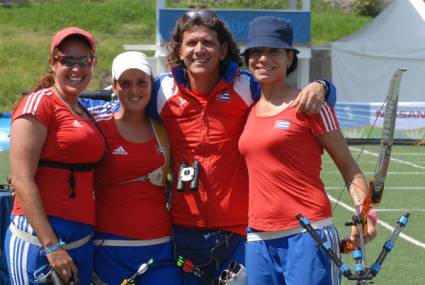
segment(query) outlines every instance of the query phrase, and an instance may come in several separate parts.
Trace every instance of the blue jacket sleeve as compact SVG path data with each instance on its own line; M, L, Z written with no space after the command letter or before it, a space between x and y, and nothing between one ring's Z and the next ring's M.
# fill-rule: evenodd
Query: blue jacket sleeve
M80 98L79 101L94 117L104 115L111 113L115 113L115 112L119 111L119 101L116 99L109 101L99 100L84 98Z
M149 117L159 121L161 121L161 119L160 115L157 110L157 106L158 94L159 90L161 87L161 82L162 78L166 75L161 75L163 76L158 76L155 80L154 87L153 87L151 99L147 107L147 114Z
M325 99L334 109L336 102L336 89L333 83L330 81L324 79L320 79L322 80L326 83L327 87L327 89L330 91Z

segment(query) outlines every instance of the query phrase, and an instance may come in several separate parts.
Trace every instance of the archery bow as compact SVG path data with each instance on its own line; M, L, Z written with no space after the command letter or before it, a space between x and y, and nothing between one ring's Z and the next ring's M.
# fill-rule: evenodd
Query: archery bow
M400 67L394 74L391 80L388 94L385 101L385 105L383 129L378 160L374 176L370 179L368 190L368 195L363 203L361 211L359 207L356 207L356 213L353 217L353 221L358 230L359 240L353 239L346 239L341 242L341 251L346 253L352 251L355 262L354 273L352 273L347 264L343 263L339 256L333 252L329 243L325 241L321 240L320 236L315 232L308 219L299 214L296 216L300 223L304 228L327 254L335 265L341 270L342 274L350 280L355 280L357 284L364 284L367 280L371 280L377 275L386 256L392 249L394 243L401 231L406 226L409 217L409 213L404 213L397 223L397 225L387 241L385 243L381 252L372 267L368 268L364 266L364 234L367 238L367 217L370 209L379 205L382 199L384 187L384 183L388 169L393 142L397 108L401 78L406 69ZM372 130L376 122L376 120L371 129Z
M385 102L385 106L383 127L378 158L374 176L369 180L368 194L363 204L360 216L357 214L358 218L354 218L357 224L361 223L361 227L358 227L359 231L359 240L360 245L354 240L349 238L342 241L341 246L341 252L346 253L351 252L354 248L359 247L364 248L364 244L363 237L367 237L367 218L369 211L372 207L377 207L380 203L383 195L384 183L388 169L394 137L395 124L401 78L406 70L405 68L399 68L394 73L391 80L387 96Z

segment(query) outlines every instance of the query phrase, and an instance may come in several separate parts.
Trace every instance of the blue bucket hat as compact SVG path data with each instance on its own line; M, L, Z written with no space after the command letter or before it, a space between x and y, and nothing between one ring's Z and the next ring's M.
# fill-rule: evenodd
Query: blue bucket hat
M262 47L271 48L281 48L291 50L298 54L300 51L292 47L293 35L293 29L291 23L285 19L277 17L271 16L259 16L250 22L249 27L248 39L247 46L245 51L252 48L258 48Z

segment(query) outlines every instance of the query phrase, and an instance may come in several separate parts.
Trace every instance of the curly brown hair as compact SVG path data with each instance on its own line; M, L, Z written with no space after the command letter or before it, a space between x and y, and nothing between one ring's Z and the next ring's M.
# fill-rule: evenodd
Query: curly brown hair
M168 45L168 49L167 64L171 67L185 67L184 63L180 58L180 50L182 43L184 32L195 26L204 26L216 32L220 44L228 43L228 51L226 56L220 63L220 74L223 74L229 61L234 61L241 67L243 64L239 49L234 39L232 34L216 13L211 10L205 9L195 9L189 11L178 20L173 30L171 39Z

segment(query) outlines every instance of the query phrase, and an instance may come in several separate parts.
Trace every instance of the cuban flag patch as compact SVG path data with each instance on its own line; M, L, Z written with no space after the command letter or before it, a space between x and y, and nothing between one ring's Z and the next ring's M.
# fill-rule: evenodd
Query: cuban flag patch
M226 91L217 95L217 101L222 102L229 102L231 98L230 97L230 93Z
M276 120L275 123L274 128L277 129L288 129L290 124L290 122L285 120Z

